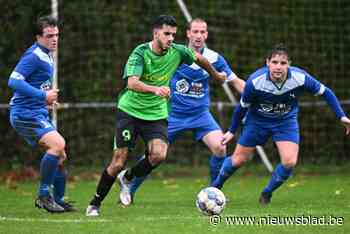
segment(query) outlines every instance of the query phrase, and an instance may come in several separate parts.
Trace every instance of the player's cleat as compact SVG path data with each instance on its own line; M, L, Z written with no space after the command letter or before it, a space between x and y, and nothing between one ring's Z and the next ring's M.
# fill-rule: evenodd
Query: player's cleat
M131 182L129 181L125 178L125 174L127 170L124 170L120 172L117 177L118 178L118 182L120 186L120 194L119 196L120 202L122 205L122 206L126 207L132 204L133 200L132 197L130 190L131 186Z
M56 203L58 204L62 207L64 208L64 212L74 212L78 210L71 204L75 202L67 202L63 201L63 202Z
M65 211L64 208L57 204L52 197L38 197L35 201L35 207L39 208L40 209L42 208L49 212L54 213L61 213Z
M91 217L95 217L100 215L99 208L98 206L90 205L86 208L86 216Z
M265 206L269 204L271 201L272 194L270 193L266 193L262 192L260 196L259 201L260 204Z

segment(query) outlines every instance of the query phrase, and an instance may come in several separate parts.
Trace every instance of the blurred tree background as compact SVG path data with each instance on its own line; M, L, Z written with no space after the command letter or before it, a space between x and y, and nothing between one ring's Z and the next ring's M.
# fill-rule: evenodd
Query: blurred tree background
M118 93L124 86L121 76L127 57L135 46L151 39L151 22L158 14L170 14L176 16L178 23L177 43L186 43L185 35L186 21L176 1L115 0L65 1L60 0L59 5L59 17L61 25L58 67L60 103L71 103L70 108L59 109L58 128L66 140L71 165L98 165L107 163L111 156L115 123L114 108L109 105L105 107L78 106L73 104L82 103L114 103ZM278 42L285 42L290 49L293 65L302 67L334 91L342 102L345 110L349 112L350 81L348 80L350 64L350 2L346 0L304 0L282 1L276 0L260 1L226 0L212 1L192 0L185 2L193 17L200 17L208 21L209 31L208 46L224 55L238 75L245 79L256 69L264 65L264 59L268 49ZM349 140L344 134L344 130L328 107L322 104L322 99L307 95L301 100L302 105L300 113L301 143L300 162L328 165L341 164L348 160ZM7 104L13 92L7 86L8 77L25 49L33 43L33 23L38 16L49 14L51 9L50 1L20 0L0 0L1 13L0 18L0 82L1 90L0 103ZM8 109L3 106L0 110L0 125L1 137L0 164L4 167L37 164L39 152L31 149L11 128L8 119ZM176 144L170 148L169 162L194 165L205 163L209 154L206 148L192 142L190 133L180 138ZM213 103L213 112L224 129L229 126L232 112L232 106L222 107L216 103L229 101L219 84L212 82L211 96ZM265 148L270 159L274 162L278 160L274 147L270 142ZM142 142L134 152L141 153ZM235 143L230 144L231 153Z

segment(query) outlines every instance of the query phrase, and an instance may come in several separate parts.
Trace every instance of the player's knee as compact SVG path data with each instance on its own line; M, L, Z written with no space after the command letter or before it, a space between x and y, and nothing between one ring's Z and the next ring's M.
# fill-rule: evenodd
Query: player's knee
M240 167L244 165L244 164L250 160L250 159L249 155L241 154L234 154L232 157L233 165L237 166L235 167Z
M297 162L297 158L288 158L290 159L285 159L282 163L284 167L288 168L292 168L296 166Z
M219 156L225 156L226 152L226 146L221 144L219 144L211 148L212 153Z
M166 158L168 146L164 141L159 139L154 139L149 145L148 151L149 153L148 157L150 162L153 166L159 164L165 160Z
M61 160L65 160L66 156L65 149L66 143L63 137L58 137L60 138L57 138L51 143L49 148L48 151L50 153L59 156Z
M119 170L120 171L124 166L127 158L127 153L128 153L127 149L118 149L114 151L112 160L109 166L108 167L108 171L110 174L111 175L115 176Z
M162 163L166 158L166 151L154 151L152 152L151 152L149 156L149 160L152 165L156 165Z

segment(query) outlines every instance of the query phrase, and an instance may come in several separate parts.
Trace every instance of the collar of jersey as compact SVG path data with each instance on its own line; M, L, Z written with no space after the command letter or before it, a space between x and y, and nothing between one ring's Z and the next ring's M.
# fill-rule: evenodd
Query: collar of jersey
M37 47L38 47L44 52L48 54L49 54L50 51L48 51L50 50L45 47L36 42L37 43L35 43Z
M165 52L167 53L162 54L158 54L153 51L152 47L153 41L150 41L149 44L150 51L151 51L153 55L161 57L162 56L166 55L170 49L171 47Z

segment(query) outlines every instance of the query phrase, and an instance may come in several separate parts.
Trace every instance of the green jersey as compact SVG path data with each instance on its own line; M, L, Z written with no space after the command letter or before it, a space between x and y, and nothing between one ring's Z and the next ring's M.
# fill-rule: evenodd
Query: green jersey
M139 80L148 85L157 86L169 86L169 81L177 69L180 64L185 63L191 65L196 59L195 54L193 50L183 45L173 43L172 45L165 54L159 55L155 54L151 48L153 43L149 42L140 45L134 49L128 60L124 70L123 79L133 76L139 77ZM118 108L134 117L145 120L156 120L168 118L168 102L167 98L161 97L151 93L139 92L125 88L119 96L118 104Z

